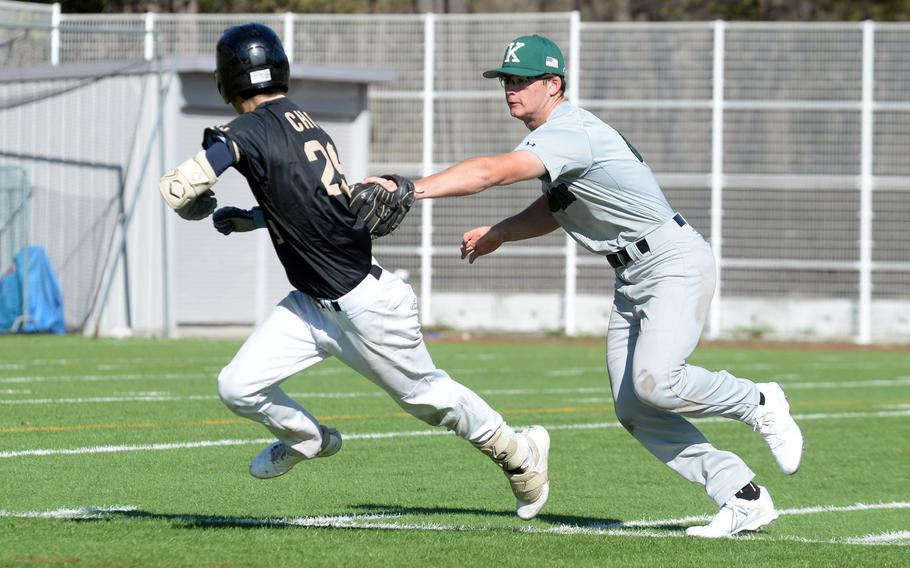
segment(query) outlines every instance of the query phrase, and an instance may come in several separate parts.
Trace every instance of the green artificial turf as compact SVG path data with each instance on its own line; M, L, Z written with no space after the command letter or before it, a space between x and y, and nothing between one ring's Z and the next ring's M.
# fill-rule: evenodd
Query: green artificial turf
M0 348L0 566L159 566L252 567L279 566L906 566L910 557L910 351L701 347L691 362L758 381L777 380L785 389L807 442L803 465L795 477L781 474L761 437L743 424L718 419L698 423L715 446L736 452L749 463L783 515L763 532L713 542L684 537L684 528L717 511L699 486L688 483L656 460L615 423L601 343L551 341L535 343L484 341L429 345L437 364L487 399L513 425L543 424L551 430L551 499L538 518L527 523L514 516L514 502L503 474L466 442L405 415L383 392L333 359L289 379L283 387L324 422L345 435L344 449L334 457L302 463L284 477L260 481L247 474L249 460L267 444L268 430L231 413L217 398L216 376L240 345L235 341L93 340L77 337L5 337Z

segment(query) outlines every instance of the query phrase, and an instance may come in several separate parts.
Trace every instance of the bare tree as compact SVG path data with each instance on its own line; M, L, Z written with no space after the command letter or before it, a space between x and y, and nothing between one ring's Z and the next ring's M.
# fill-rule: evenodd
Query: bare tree
M866 19L885 21L910 21L910 0L609 0L61 0L64 12L96 13L101 12L246 12L269 13L290 11L316 13L412 13L433 12L450 13L580 11L583 21L609 21L742 20L856 21Z

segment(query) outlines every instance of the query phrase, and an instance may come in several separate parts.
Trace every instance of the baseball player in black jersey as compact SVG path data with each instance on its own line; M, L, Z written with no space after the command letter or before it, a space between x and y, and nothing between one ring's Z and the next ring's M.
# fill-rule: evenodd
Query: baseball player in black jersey
M425 346L419 326L416 295L408 284L382 268L371 255L371 238L364 222L348 208L350 193L337 150L330 136L304 111L284 96L289 82L289 64L277 35L265 25L248 24L227 29L218 42L215 78L221 96L241 115L226 126L204 131L203 150L161 178L159 188L166 202L185 219L200 220L214 213L215 228L224 234L266 228L293 289L248 339L218 377L219 396L232 411L266 426L278 439L251 460L250 473L259 479L280 476L303 460L330 456L341 450L342 436L336 429L323 425L279 387L281 381L333 355L387 392L407 412L429 424L446 427L473 444L504 470L515 496L518 516L526 520L535 517L547 500L549 436L544 428L535 425L516 433L483 399L435 366ZM227 206L219 210L211 187L228 167L233 167L246 178L259 206L249 211Z

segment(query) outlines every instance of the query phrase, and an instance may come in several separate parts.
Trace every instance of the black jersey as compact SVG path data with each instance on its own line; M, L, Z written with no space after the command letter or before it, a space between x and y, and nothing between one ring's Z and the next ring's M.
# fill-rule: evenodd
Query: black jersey
M241 156L234 167L246 178L265 217L273 245L292 285L300 291L317 298L338 298L352 289L369 273L371 262L371 238L363 221L348 209L349 192L336 148L331 138L303 111L286 97L262 103L252 112L242 114L221 130L226 137L238 144Z

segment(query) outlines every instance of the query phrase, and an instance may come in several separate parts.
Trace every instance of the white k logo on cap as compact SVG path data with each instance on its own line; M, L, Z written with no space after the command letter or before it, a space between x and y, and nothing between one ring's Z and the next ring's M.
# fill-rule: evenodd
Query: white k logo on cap
M519 42L511 42L506 52L505 57L503 61L505 63L512 62L519 63L521 62L516 53L517 50L525 46L525 43Z

